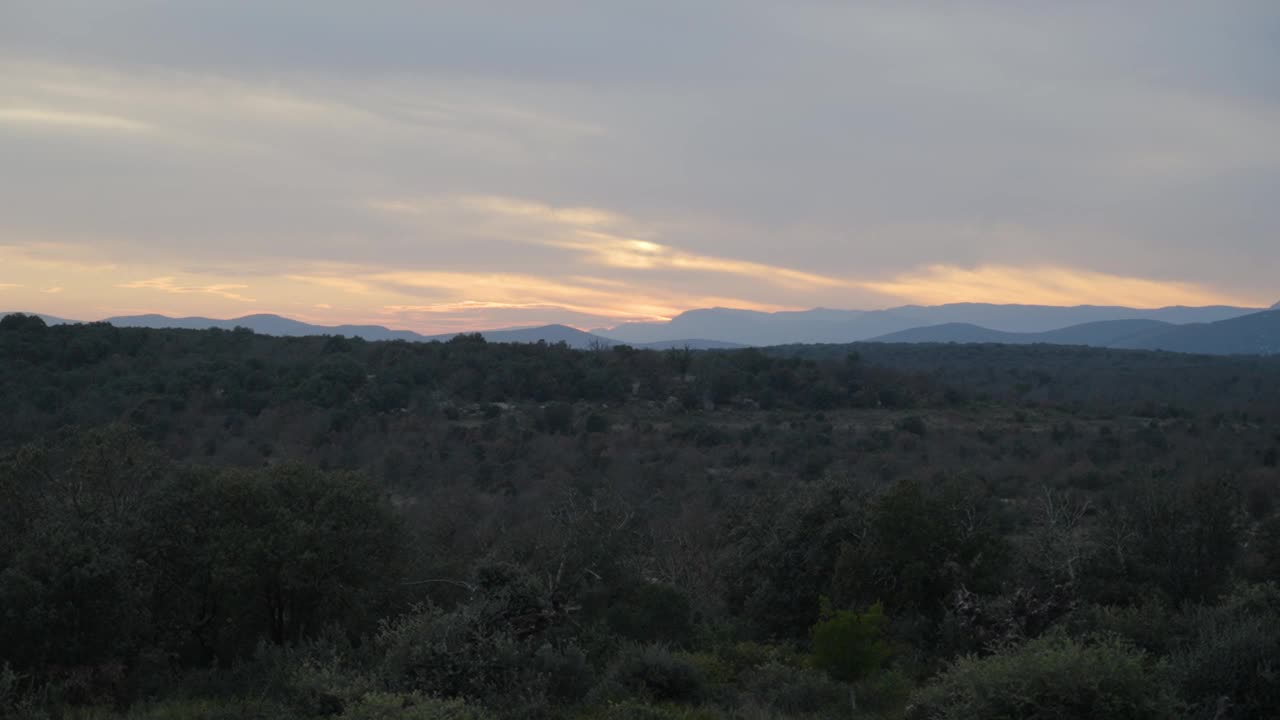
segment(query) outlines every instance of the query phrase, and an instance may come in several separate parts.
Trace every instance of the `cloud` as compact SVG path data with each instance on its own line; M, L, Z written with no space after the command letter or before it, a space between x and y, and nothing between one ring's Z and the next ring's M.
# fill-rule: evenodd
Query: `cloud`
M487 273L420 271L389 271L364 275L362 279L406 292L434 295L441 301L390 308L396 311L442 312L464 308L531 308L554 307L580 314L623 320L657 320L669 318L687 308L723 304L760 309L776 309L778 307L745 299L660 291L634 284L618 289L606 289L574 283L564 279L512 273Z
M371 287L366 283L353 278L333 275L301 274L289 274L284 276L284 279L338 290L344 293L355 295L367 295L371 293Z
M336 0L104 4L7 0L0 13L0 267L29 286L5 293L72 317L146 308L233 313L254 309L335 318L433 323L658 317L709 304L770 308L869 307L950 299L1189 302L1271 295L1280 258L1280 205L1273 198L1280 179L1279 5L1253 0L1172 4L1158 13L1124 3L923 3L727 0L692 3L394 3L375 14ZM170 279L173 288L122 287L140 279Z
M151 125L124 117L109 114L80 112L41 108L19 107L0 107L0 124L38 130L90 130L137 133L154 129Z
M116 287L127 289L141 289L154 290L174 294L207 294L227 299L245 302L254 302L253 298L246 297L234 291L249 287L243 284L179 285L173 277L158 277L154 278L117 284Z
M374 200L366 205L376 212L417 219L455 216L452 222L483 228L488 234L516 241L576 251L583 262L633 271L659 270L734 275L765 283L793 288L853 288L855 284L840 278L753 261L689 252L656 241L658 231L620 213L601 208L580 206L559 207L527 199L496 196L442 196L416 200Z
M1256 298L1222 292L1187 282L1153 280L1071 268L1047 266L1019 267L990 265L968 268L934 265L883 281L865 281L861 284L870 289L914 303L929 304L972 302L1060 305L1096 304L1149 308L1177 305L1226 305L1257 306L1261 302Z
M14 283L0 283L0 290L4 290L21 288L25 285Z
M58 294L64 292L65 288L57 286L49 287L45 288L40 292L47 294Z

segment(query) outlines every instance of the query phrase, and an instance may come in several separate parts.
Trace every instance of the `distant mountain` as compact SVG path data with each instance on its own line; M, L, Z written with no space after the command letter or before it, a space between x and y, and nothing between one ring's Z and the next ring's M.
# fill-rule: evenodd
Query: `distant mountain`
M1104 306L1081 306L1071 307L961 303L936 306L909 306L873 311L820 309L770 313L737 309L715 308L687 311L667 322L655 323L628 323L614 327L592 330L594 334L629 343L649 343L685 337L695 337L737 344L761 346L794 343L843 343L865 340L913 328L954 323L968 324L1003 332L1044 332L1086 323L1122 320L1151 320L1175 324L1212 322L1254 313L1261 309L1220 306L1144 309Z
M1276 309L1280 309L1280 302L1277 302L1271 306L1271 309L1275 310Z
M574 348L586 349L596 345L610 346L615 343L568 326L555 324L539 327L517 328L486 331L479 332L488 342L503 343L534 343L542 341L552 344L562 342ZM460 334L458 332L431 336L418 336L421 341L448 341Z
M391 330L381 326L362 325L318 326L271 314L260 314L225 320L195 317L172 318L167 316L153 314L149 315L110 317L105 321L120 327L131 327L201 329L219 328L229 330L239 327L245 327L261 334L281 336L336 335L350 337L359 337L369 340L423 340L424 336L414 332Z
M1137 338L1133 342L1118 346L1179 352L1209 354L1280 354L1280 310L1269 310L1249 315L1211 323L1201 323L1176 326L1158 334Z
M718 308L689 311L666 323L632 323L590 333L563 325L498 329L479 332L490 342L563 342L579 350L624 344L647 349L723 349L791 343L904 342L1005 343L1014 344L1041 343L1166 350L1216 354L1277 352L1274 340L1280 311L1225 307L1139 309L1095 306L1064 307L1015 305L957 304L930 307L912 306L876 311L816 310L772 313ZM153 315L111 317L105 321L120 327L203 329L245 327L261 334L284 336L336 335L371 340L448 341L459 333L427 335L373 325L319 326L267 313L231 319ZM79 322L41 315L48 325ZM1052 323L1082 317L1095 319L1058 325Z
M687 348L693 350L715 350L738 349L748 346L736 343L709 340L693 339L679 339L636 344L632 345L639 348L661 350Z
M1180 325L1150 320L1108 321L1082 324L1047 332L1033 333L1008 333L970 324L951 323L910 329L873 338L871 342L916 343L989 343L1022 344L1039 343L1156 350L1204 354L1280 354L1280 310L1268 310L1209 323L1193 323Z
M198 317L172 318L161 315L150 315L108 318L107 322L124 327L203 329L218 328L230 330L236 327L244 327L261 334L281 336L302 336L331 335L360 338L372 341L399 340L416 342L447 341L462 333L449 333L429 336L406 330L392 330L382 326L360 325L319 326L271 314L260 314L225 320ZM572 347L585 349L594 345L611 346L615 342L563 325L549 325L541 327L513 328L479 332L489 342L532 343L543 341L550 343L564 342Z
M983 343L1028 344L1037 343L1113 347L1178 326L1158 320L1120 320L1085 323L1045 332L1029 333L1003 332L971 324L951 323L910 329L873 338L868 342L905 343L936 342L947 343Z
M227 330L244 327L261 334L279 336L306 336L329 335L361 338L372 341L401 340L415 342L448 341L462 333L449 333L429 336L406 330L394 330L374 325L353 325L323 326L310 324L272 314L259 314L230 319L191 317L174 318L157 314L111 317L103 321L119 327L171 328L199 330L215 328ZM552 344L561 342L578 349L616 346L619 342L566 326L553 324L537 327L506 328L479 332L487 341L498 343L527 343L546 342ZM689 348L698 350L743 347L732 343L684 338L676 340L633 344L637 347L651 349ZM73 324L79 322L40 314L46 324Z
M47 325L75 324L80 321L70 320L59 317L34 313L24 313L20 311L7 311L5 312L0 312L0 317L4 317L13 314L17 314L34 315L41 318Z

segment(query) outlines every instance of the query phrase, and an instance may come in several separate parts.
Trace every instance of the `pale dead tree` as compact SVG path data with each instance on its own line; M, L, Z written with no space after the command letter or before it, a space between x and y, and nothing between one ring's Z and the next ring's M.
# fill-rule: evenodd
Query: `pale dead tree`
M1084 521L1093 508L1089 500L1054 491L1046 487L1038 503L1037 526L1032 535L1034 555L1032 562L1055 577L1064 577L1073 587L1078 577L1079 567L1096 551L1096 544Z

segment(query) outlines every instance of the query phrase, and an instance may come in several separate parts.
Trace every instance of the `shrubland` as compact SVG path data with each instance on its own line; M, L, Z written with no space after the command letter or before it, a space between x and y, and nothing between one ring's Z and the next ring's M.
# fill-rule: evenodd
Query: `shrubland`
M1280 469L1280 361L1032 346L830 346L703 352L487 344L475 336L431 344L259 336L248 332L123 329L102 325L46 327L34 318L8 316L0 329L0 716L63 718L926 718L1268 718L1280 704Z

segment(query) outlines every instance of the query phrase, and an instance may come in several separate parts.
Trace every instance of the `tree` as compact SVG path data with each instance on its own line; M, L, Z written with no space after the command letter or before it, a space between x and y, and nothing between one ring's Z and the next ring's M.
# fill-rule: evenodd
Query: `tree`
M984 658L966 656L912 698L912 720L967 720L974 718L1009 720L1087 720L1098 717L1125 720L1149 720L1178 717L1179 704L1162 668L1150 667L1146 654L1117 639L1087 645L1056 635L1049 635Z
M857 698L854 684L880 670L891 656L891 649L884 637L886 619L881 605L877 603L862 611L834 610L829 599L824 596L821 601L820 621L812 627L811 636L816 665L836 680L848 684L851 711L857 714Z
M156 612L182 630L172 639L184 645L198 644L196 660L214 657L227 662L250 653L262 638L277 644L295 643L339 622L350 628L373 627L371 617L396 581L404 545L401 524L379 491L362 476L345 473L325 473L304 466L287 464L264 469L198 473L172 489L154 509L147 561L161 573Z

